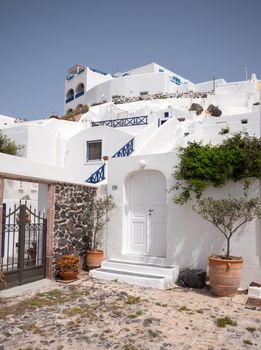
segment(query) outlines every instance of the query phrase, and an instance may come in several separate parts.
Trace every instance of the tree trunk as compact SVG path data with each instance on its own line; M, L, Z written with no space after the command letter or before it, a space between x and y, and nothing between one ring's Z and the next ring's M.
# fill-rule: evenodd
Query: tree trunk
M230 238L232 237L227 237L227 247L226 258L229 258L230 252Z

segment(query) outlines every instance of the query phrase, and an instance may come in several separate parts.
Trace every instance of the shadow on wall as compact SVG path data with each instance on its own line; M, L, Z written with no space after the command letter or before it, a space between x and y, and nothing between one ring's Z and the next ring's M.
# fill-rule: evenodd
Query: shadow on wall
M206 269L208 262L208 256L212 254L222 254L225 242L222 234L216 231L213 225L200 218L192 209L190 203L182 206L175 205L175 208L172 213L172 223L169 232L172 232L173 236L170 240L171 247L168 247L172 253L174 259L174 263L181 267L198 268Z
M257 220L256 221L256 243L257 241L256 250L256 254L259 258L259 264L261 267L261 219Z

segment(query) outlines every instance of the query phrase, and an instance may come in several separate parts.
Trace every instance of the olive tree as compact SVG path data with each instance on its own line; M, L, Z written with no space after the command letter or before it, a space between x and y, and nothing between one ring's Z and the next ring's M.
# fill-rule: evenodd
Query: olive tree
M211 223L225 236L226 240L226 251L225 258L230 259L230 240L233 234L242 226L256 218L261 218L261 203L258 198L254 198L248 199L246 195L238 199L229 197L225 199L216 200L211 197L205 198L198 200L196 205L192 208L205 219Z

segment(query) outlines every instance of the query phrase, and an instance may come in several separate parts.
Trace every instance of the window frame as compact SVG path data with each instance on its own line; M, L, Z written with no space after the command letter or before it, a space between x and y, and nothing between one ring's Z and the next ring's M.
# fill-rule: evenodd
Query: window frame
M99 140L94 140L86 141L86 158L85 156L86 163L91 162L100 162L102 159L102 139L97 139ZM100 143L100 158L94 159L90 159L89 156L89 146L90 144L94 144L95 143Z

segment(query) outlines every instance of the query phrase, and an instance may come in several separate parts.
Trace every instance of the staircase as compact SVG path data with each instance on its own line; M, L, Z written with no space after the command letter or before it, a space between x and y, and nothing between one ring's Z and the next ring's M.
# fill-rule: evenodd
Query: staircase
M105 163L101 166L85 180L85 182L95 184L105 180L105 166L106 164ZM122 157L126 157L130 155L134 150L134 138L131 139L131 140L126 143L123 147L112 156L112 158Z
M139 286L163 289L169 288L177 279L178 275L178 268L171 266L163 266L146 264L142 264L124 261L111 260L107 260L102 262L101 268L96 269L89 271L89 276L93 278L112 280L116 280L120 282L124 282L130 284L139 285Z

